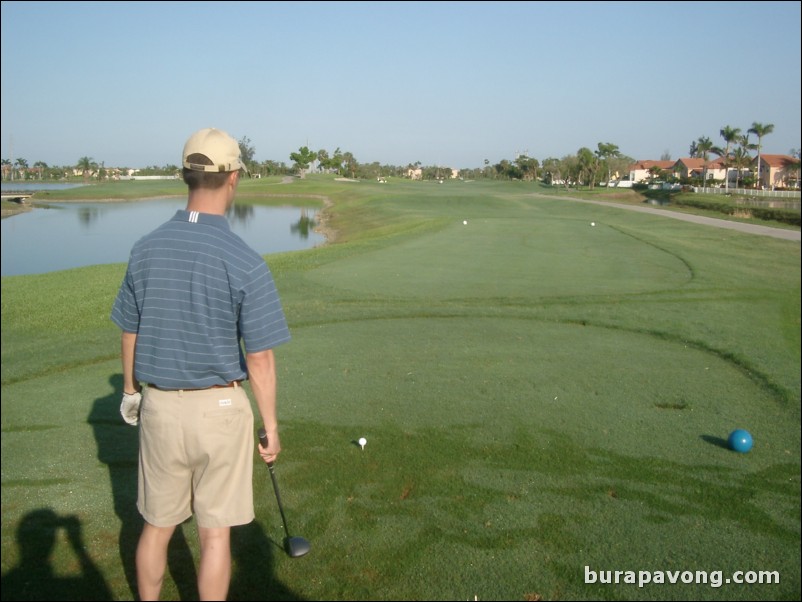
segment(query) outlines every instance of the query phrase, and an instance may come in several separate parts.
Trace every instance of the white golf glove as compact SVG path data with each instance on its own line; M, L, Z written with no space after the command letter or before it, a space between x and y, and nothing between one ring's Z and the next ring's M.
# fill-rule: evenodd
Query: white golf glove
M136 426L139 421L139 410L142 397L141 392L137 392L133 394L124 393L122 397L122 402L120 408L120 412L125 422L130 425Z

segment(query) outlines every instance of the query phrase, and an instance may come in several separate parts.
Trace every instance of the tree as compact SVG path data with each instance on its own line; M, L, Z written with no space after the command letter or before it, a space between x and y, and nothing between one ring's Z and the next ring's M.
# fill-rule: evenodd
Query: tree
M316 152L318 163L319 163L319 167L325 171L328 171L331 159L328 153L325 149L321 149Z
M567 189L572 185L578 186L581 184L582 168L577 155L566 155L560 159L560 169L564 176L563 180L565 188Z
M307 146L299 147L299 151L290 154L290 159L295 162L296 168L299 170L300 176L303 180L306 171L310 165L316 158L317 154L309 149Z
M736 141L741 132L740 128L733 128L729 126L724 126L720 131L720 135L724 138L726 145L724 149L716 148L710 150L723 158L725 166L725 189L728 189L729 176L728 176L731 157L730 151L732 143Z
M252 171L252 163L254 162L255 148L251 143L250 139L245 136L243 136L238 142L242 161L249 171Z
M607 181L608 186L611 179L612 168L611 163L611 159L617 158L621 156L618 146L610 143L600 143L596 146L598 147L596 153L598 157L604 161L607 167L608 174Z
M707 180L707 165L709 158L709 154L714 147L712 141L707 137L700 137L696 143L697 156L703 159L703 178L702 187L706 186Z
M543 161L542 166L543 179L545 183L552 185L559 184L561 179L561 165L559 160L553 157L549 157Z
M328 160L328 167L335 170L338 175L342 175L342 167L344 159L344 155L339 147L337 147L334 152L332 156Z
M734 149L733 156L737 168L736 185L737 187L741 179L741 175L743 168L747 166L751 161L750 151L756 149L757 145L749 142L749 134L739 136L737 140L738 146Z
M756 135L758 139L757 146L758 155L757 178L758 183L762 181L761 162L762 137L767 135L773 131L774 125L772 124L762 124L754 121L748 132Z
M515 161L523 179L527 181L531 181L537 178L537 171L539 164L537 160L521 154Z
M652 183L656 180L664 178L665 174L663 169L656 165L654 165L648 168L650 180Z
M42 161L38 161L34 163L33 167L37 169L39 181L43 178L43 171L48 168L48 164Z
M580 178L581 180L581 175L587 173L589 180L589 187L592 189L594 185L596 173L599 165L598 157L587 147L582 147L577 152L577 157L579 165L579 170Z
M15 160L15 164L19 173L20 173L23 179L27 179L27 173L28 163L26 159L22 158L18 158Z
M91 157L85 156L79 159L77 165L77 169L81 170L85 182L88 180L90 173L95 166L96 168L96 164Z
M359 164L353 154L349 152L344 152L341 157L341 164L345 173L350 175L351 179L355 177L356 171Z

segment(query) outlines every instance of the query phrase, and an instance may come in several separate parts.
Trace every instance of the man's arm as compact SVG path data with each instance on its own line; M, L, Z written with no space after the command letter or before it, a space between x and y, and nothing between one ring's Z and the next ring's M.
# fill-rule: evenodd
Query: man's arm
M123 331L121 338L121 354L123 378L123 393L132 394L140 391L141 387L134 375L134 368L135 350L137 334Z
M122 402L120 406L120 412L126 423L135 426L139 423L139 411L142 398L141 392L141 387L134 374L135 350L137 334L123 331L121 338L121 356L123 375L123 389Z
M258 352L245 354L250 384L268 439L267 449L259 445L259 452L266 463L274 462L281 449L278 428L276 393L277 389L275 359L272 348Z

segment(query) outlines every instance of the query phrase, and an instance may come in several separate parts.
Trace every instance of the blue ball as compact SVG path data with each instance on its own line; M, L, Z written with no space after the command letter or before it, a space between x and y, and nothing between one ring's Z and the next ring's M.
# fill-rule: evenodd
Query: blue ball
M728 443L730 448L735 451L741 453L746 453L750 451L753 445L753 440L751 435L748 431L741 429L735 429L729 436Z

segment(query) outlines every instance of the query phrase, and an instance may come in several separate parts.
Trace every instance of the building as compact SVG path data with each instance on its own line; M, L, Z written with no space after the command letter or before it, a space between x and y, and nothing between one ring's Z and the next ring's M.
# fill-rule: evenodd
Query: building
M760 157L760 172L759 176L760 186L764 189L789 188L798 189L800 177L800 160L789 155L769 154L762 154ZM755 157L752 164L756 172L758 168L758 158Z

